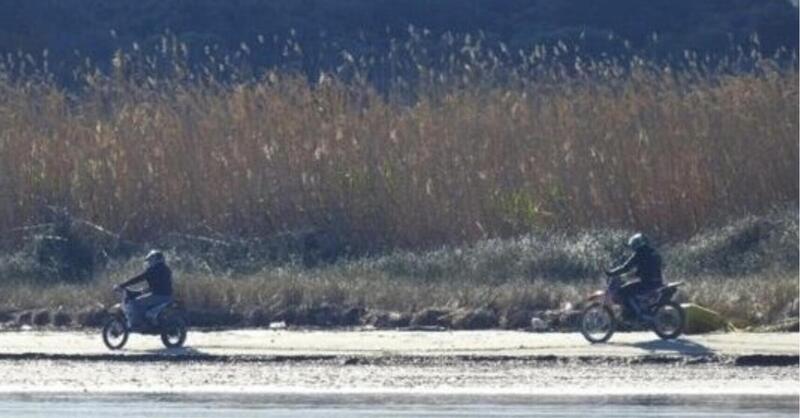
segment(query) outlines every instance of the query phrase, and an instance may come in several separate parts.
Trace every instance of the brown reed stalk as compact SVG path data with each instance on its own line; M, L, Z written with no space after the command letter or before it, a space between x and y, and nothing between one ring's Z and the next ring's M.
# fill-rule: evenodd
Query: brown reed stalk
M98 78L76 102L69 103L66 92L51 83L25 83L0 77L0 187L0 231L47 220L42 205L56 205L113 230L122 230L131 239L144 241L171 232L214 230L234 235L259 236L305 228L336 229L358 246L423 247L522 233L541 227L576 229L594 226L619 226L644 229L666 238L680 238L731 217L798 200L798 76L795 70L776 70L730 75L685 76L667 69L635 71L624 77L602 81L568 75L554 83L477 84L419 92L413 104L388 98L366 86L331 79L315 86L292 74L274 74L259 81L228 85L165 79L154 87L126 77Z

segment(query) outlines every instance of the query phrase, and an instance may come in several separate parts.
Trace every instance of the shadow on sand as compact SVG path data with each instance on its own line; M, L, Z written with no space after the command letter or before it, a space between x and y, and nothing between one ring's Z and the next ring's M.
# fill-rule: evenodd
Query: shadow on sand
M143 354L144 353L161 356L184 357L205 357L210 355L192 347L180 347L178 348L162 348L156 349L142 350Z
M188 361L221 362L231 361L234 357L229 355L212 354L207 352L202 351L192 347L181 347L179 348L157 348L138 351L138 354L123 356L130 359L135 358L138 360L150 361L181 362Z
M671 340L660 340L660 339L642 342L626 344L625 345L639 348L647 351L651 354L678 354L692 356L711 355L715 352L707 347L694 341L681 338Z

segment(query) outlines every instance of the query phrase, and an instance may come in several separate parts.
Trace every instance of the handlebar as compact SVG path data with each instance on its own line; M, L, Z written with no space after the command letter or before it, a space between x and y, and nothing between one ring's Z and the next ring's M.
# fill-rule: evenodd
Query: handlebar
M121 295L127 298L132 296L135 297L145 292L140 291L132 290L126 287L116 286L115 286L113 290L113 292Z

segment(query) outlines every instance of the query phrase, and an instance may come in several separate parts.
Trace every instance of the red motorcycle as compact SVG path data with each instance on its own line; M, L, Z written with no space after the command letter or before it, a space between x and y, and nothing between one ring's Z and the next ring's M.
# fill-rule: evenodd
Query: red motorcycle
M620 291L624 281L619 277L606 278L607 289L592 293L587 299L581 322L581 333L590 343L599 343L608 342L622 320L633 325L642 325L653 330L659 337L666 340L676 338L682 334L685 322L685 313L679 304L671 300L682 282L670 283L633 298L633 302L636 306L633 319L623 320L621 314L623 303Z

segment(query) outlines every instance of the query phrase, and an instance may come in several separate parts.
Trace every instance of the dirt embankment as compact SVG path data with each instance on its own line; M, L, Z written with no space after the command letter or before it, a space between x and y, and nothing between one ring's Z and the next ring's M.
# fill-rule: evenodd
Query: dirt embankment
M203 328L253 328L275 326L285 326L327 328L354 327L364 326L385 329L405 328L474 330L487 329L530 329L532 317L545 321L547 325L536 329L540 331L565 331L577 329L580 311L574 310L519 311L499 312L488 309L462 309L426 308L414 313L366 309L359 307L322 304L317 306L302 306L273 313L257 308L244 312L188 310L187 315L191 326ZM74 312L42 309L0 312L0 327L7 329L29 327L66 329L100 327L110 316L111 309L96 307Z
M577 309L547 310L509 310L501 312L483 308L469 309L424 308L412 314L403 312L365 309L360 307L324 304L317 306L303 306L271 314L265 310L256 308L245 313L233 312L188 310L187 315L189 323L196 328L215 329L289 327L332 329L354 327L363 327L379 329L462 330L486 330L491 329L524 330L539 332L570 332L579 330L581 311ZM101 327L110 317L111 309L96 307L74 312L44 309L0 312L0 329L69 329ZM797 332L800 328L800 319L789 318L785 321L765 327L752 328L750 330L776 332ZM700 325L687 328L692 333L708 332L719 328Z

